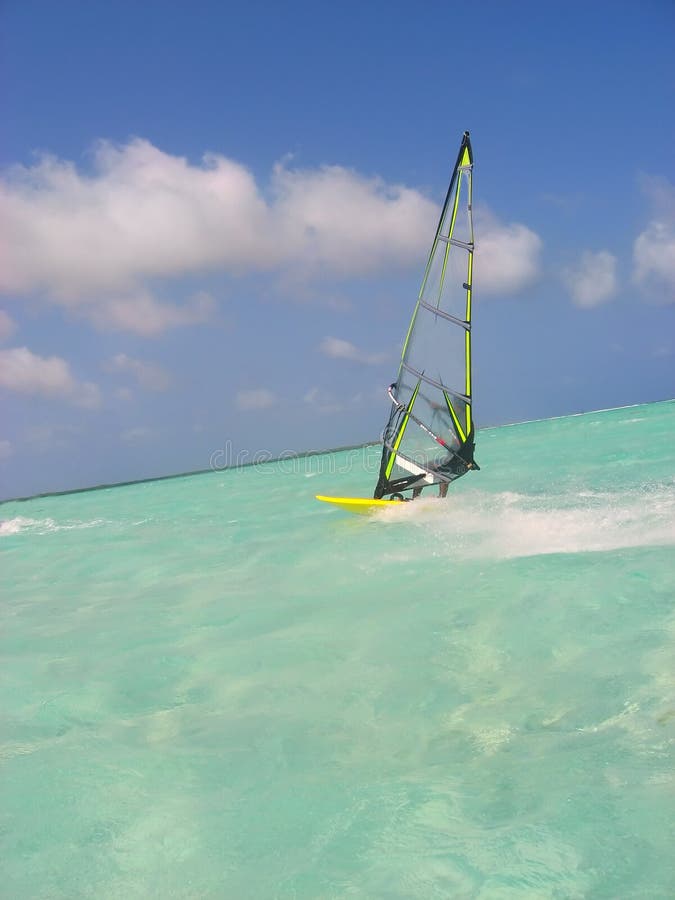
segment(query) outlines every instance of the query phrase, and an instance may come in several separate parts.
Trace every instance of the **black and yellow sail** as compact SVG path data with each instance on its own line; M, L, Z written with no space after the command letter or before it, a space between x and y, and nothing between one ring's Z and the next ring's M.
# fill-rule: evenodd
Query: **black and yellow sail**
M474 426L472 410L471 346L471 313L474 240L472 213L472 187L473 159L469 133L465 131L424 274L417 302L405 340L397 380L389 389L392 408L383 436L383 450L379 476L374 495L378 498L435 483L452 481L478 465L474 461Z

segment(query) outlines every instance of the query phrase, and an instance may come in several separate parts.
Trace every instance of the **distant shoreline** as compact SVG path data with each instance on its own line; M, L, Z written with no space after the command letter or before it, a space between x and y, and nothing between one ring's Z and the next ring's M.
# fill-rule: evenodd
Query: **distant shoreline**
M296 459L361 449L377 445L380 441L372 441L318 450L310 450L294 452L287 451L274 458L256 460L220 467L215 467L119 482L104 483L96 485L59 491L49 491L27 496L10 498L0 500L0 505L13 502L25 502L30 500L88 492L135 485L158 481L183 478L215 472L232 471L252 466L266 465ZM487 431L492 429L510 427L588 415L593 415L644 406L675 402L675 398L629 404L595 410L591 410L497 425L488 425L481 427L478 431Z
M153 476L128 481L104 483L85 487L74 488L58 491L49 491L27 496L8 498L0 501L0 505L13 502L26 502L30 500L90 492L166 480L190 477L198 475L238 470L248 467L272 464L285 461L359 449L377 445L380 441L370 441L362 443L342 446L334 448L293 452L289 451L283 452L277 457L256 460L220 467L213 467L165 475Z

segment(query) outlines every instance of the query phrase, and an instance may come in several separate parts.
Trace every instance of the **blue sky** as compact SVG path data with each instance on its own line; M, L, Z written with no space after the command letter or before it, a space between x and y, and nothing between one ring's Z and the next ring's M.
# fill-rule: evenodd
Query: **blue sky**
M209 467L212 454L325 448L377 438L388 414L386 398L461 135L470 129L475 156L474 409L479 426L675 397L675 194L673 120L675 7L670 0L627 2L340 3L90 2L9 0L0 9L2 71L0 322L0 498Z

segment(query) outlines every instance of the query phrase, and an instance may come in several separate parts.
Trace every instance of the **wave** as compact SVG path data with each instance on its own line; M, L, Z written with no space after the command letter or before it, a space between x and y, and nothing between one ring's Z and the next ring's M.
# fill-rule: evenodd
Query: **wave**
M620 493L583 491L576 494L556 497L522 494L508 491L496 494L473 491L462 495L461 507L450 499L425 498L378 513L378 521L391 523L405 521L434 532L433 548L438 552L439 544L464 557L510 558L543 555L609 551L637 547L675 545L675 487L667 486L642 492Z

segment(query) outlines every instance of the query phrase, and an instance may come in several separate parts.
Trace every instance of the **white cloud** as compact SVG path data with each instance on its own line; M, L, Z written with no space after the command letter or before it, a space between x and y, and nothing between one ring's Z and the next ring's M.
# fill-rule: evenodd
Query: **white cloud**
M635 241L633 250L634 270L634 280L658 302L675 303L675 225L665 221L652 221Z
M27 394L61 399L82 407L93 408L100 406L101 400L99 388L94 383L77 381L71 372L69 365L64 359L55 356L41 357L33 353L25 347L0 350L0 386L12 391Z
M16 329L16 324L6 311L0 309L0 341L3 341L12 336Z
M617 289L616 267L617 263L616 257L607 251L601 251L595 252L585 251L576 267L565 270L563 277L574 303L581 308L593 308L606 302L612 298Z
M652 217L645 228L635 240L633 250L633 281L641 287L648 298L656 302L667 303L675 303L675 186L664 177L643 175L640 179L642 189L648 200Z
M161 303L148 292L146 281L217 269L236 274L293 267L312 273L328 270L343 277L373 271L384 265L405 265L419 259L433 227L436 205L416 191L331 165L312 171L289 170L280 164L273 169L269 197L265 197L249 169L220 155L206 155L199 165L163 152L146 141L138 139L119 147L101 141L93 152L93 173L81 173L72 163L46 156L31 167L13 167L0 182L0 197L7 225L7 257L0 271L0 290L10 293L38 293L103 325L150 333L200 319L192 306L186 310Z
M9 440L2 439L0 442L0 462L7 460L13 453L13 449L11 444Z
M62 299L74 301L94 292L124 293L133 289L141 278L177 275L222 261L241 262L254 249L256 216L265 210L252 177L242 166L219 157L206 157L202 166L191 166L185 159L169 156L142 139L118 148L102 141L93 152L94 174L80 174L72 163L45 156L33 167L13 167L1 186L11 236L4 288L16 291L49 289Z
M539 274L542 241L536 233L519 223L502 224L487 208L481 208L476 213L476 244L473 281L477 295L490 294L515 294L535 281Z
M100 141L92 155L92 172L79 171L73 163L45 155L33 167L14 166L0 178L0 198L6 223L7 256L0 268L0 292L39 295L104 327L151 335L169 328L206 321L214 310L211 298L194 298L185 305L170 304L155 297L149 286L152 281L217 270L236 275L264 271L274 272L283 279L331 275L339 279L414 265L422 268L438 216L438 206L416 190L332 165L306 171L275 165L265 192L246 166L217 154L206 154L198 164L166 153L138 138L121 147ZM514 292L536 277L540 238L521 224L502 225L485 215L476 261L482 291Z
M155 336L170 328L207 322L211 317L215 304L212 297L204 292L194 295L186 304L180 305L159 301L146 291L140 291L136 294L112 298L103 298L95 305L89 304L86 308L86 315L98 328L131 332L147 337Z
M401 267L417 263L427 250L438 214L437 206L417 191L400 185L388 185L380 178L367 178L353 171L337 166L325 166L317 170L290 170L278 164L274 170L272 185L274 201L270 209L274 240L280 251L279 261L284 265L293 264L311 274L322 269L345 277L375 272L384 267Z
M276 402L276 396L272 391L266 388L257 388L239 391L236 395L235 400L238 409L245 411L260 410L272 407Z
M163 391L167 389L170 383L169 375L163 368L155 364L135 359L123 353L119 353L106 363L104 367L107 372L128 374L132 376L143 389L154 391Z
M332 337L326 337L321 342L318 349L326 356L333 358L350 360L367 364L379 364L387 360L387 354L381 353L365 353L350 342L343 339Z

